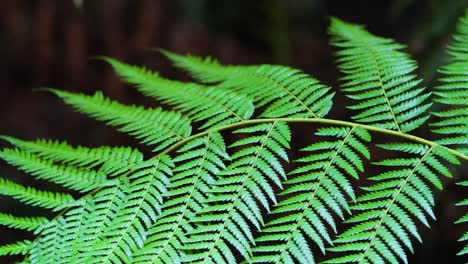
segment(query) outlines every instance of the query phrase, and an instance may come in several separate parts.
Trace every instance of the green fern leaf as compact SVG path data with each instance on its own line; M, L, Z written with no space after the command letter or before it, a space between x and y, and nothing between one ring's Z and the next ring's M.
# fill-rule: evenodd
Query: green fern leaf
M325 263L397 263L401 261L408 263L405 248L413 252L412 243L410 237L414 237L421 241L416 225L411 217L415 217L425 225L429 226L426 215L436 219L433 212L434 198L428 183L431 183L438 188L443 188L438 175L451 177L450 172L441 161L458 162L455 156L443 148L438 146L431 147L419 144L399 143L379 145L384 149L412 155L417 158L399 158L389 159L377 163L383 166L389 166L393 168L401 168L385 172L369 179L378 183L362 188L367 192L357 199L357 204L351 207L355 214L345 222L353 224L353 227L349 228L335 239L333 247L328 250L347 253L346 255L326 261Z
M11 228L20 229L31 231L37 229L43 225L48 222L47 218L41 217L17 217L13 216L13 215L0 213L0 225L3 225Z
M268 106L260 115L260 117L310 117L315 118L324 117L330 110L334 93L330 93L330 88L321 84L315 79L304 73L298 70L283 66L270 65L250 66L224 66L213 60L209 59L202 59L191 56L182 56L163 51L166 56L174 62L176 66L187 70L196 78L205 83L216 83L221 82L220 86L229 88L253 98L256 107Z
M38 240L34 242L35 246L29 253L27 259L34 263L75 263L73 262L68 262L74 252L72 245L73 241L82 235L83 220L87 214L83 210L86 199L82 199L71 207L65 214L41 226L40 231L39 229L41 235Z
M107 147L89 148L80 146L76 147L73 147L65 142L54 141L41 139L36 141L26 141L7 136L0 136L3 139L25 151L30 152L43 158L66 164L88 168L93 168L97 166L102 165L100 170L105 172L108 175L116 175L132 169L137 164L143 161L143 154L137 150L126 147Z
M73 249L75 254L69 254L73 258L66 263L87 263L88 260L93 258L93 248L99 238L103 236L107 226L111 223L114 214L119 210L119 206L126 201L130 183L126 177L122 177L117 181L113 181L95 194L83 204L84 215L85 217L82 226L87 227L80 232L75 233L80 235L74 239L69 247Z
M43 226L38 240L34 242L34 247L32 247L27 258L30 262L35 263L59 263L60 261L62 251L61 248L64 243L65 237L61 235L63 235L65 231L65 221L63 217L59 217L55 220L50 222Z
M432 103L424 103L431 93L424 93L424 88L416 88L420 81L412 73L416 68L416 63L405 54L399 51L405 46L396 43L392 40L375 36L369 33L361 26L345 22L336 18L332 18L329 31L332 36L331 44L340 49L336 52L340 70L345 76L341 79L345 82L343 86L349 97L359 102L349 107L360 112L352 117L358 122L388 129L407 132L415 129L424 123L430 116L426 113Z
M31 249L32 245L31 241L27 240L19 242L17 242L13 244L4 245L0 246L0 256L13 255L25 254Z
M186 239L185 235L193 229L189 222L202 207L204 202L208 196L209 186L213 184L219 171L225 168L223 160L229 159L222 137L219 133L211 133L206 136L189 142L177 151L180 154L174 158L175 165L174 172L168 192L165 196L166 201L162 206L162 213L160 217L152 227L148 230L145 245L142 249L137 251L133 258L132 263L181 263L182 259L185 257L180 249Z
M56 193L45 191L38 190L34 188L30 187L26 187L22 185L0 178L0 194L3 195L10 196L26 204L54 210L55 211L63 209L75 202L74 198L71 195L62 193Z
M130 185L126 191L126 196L122 199L118 201L118 206L115 217L105 226L92 251L93 255L92 263L128 263L131 257L131 253L138 248L142 247L146 236L146 230L154 224L161 211L162 196L167 190L168 179L172 173L171 169L173 166L172 161L167 155L162 155L156 159L147 161L144 165L140 165L137 172L133 173L129 176Z
M52 260L57 263L128 263L133 251L142 246L145 239L146 231L154 222L161 210L162 196L166 191L165 187L168 183L168 177L171 173L172 162L169 157L162 155L158 159L148 160L138 166L132 174L128 175L127 182L112 181L94 194L82 199L63 215L43 226L40 231L40 235L35 247L29 252L28 259L35 263L48 263Z
M467 73L468 65L468 32L468 10L466 10L464 16L460 18L457 27L457 33L453 36L454 41L448 48L452 60L451 64L444 67L439 71L445 76L439 79L440 85L436 87L436 97L435 101L444 106L442 110L433 114L438 117L438 121L430 124L436 128L433 131L439 134L442 138L438 142L444 145L455 145L456 149L468 156L467 145L468 147L468 77Z
M270 181L281 188L281 180L286 178L285 173L277 157L287 161L285 149L289 147L290 133L288 126L283 123L275 122L255 125L236 130L235 133L244 133L248 136L235 142L231 147L245 147L232 155L233 162L219 173L219 179L214 183L204 207L200 210L191 222L196 227L188 233L186 242L182 249L187 252L185 262L200 263L232 263L236 261L230 245L231 245L246 259L250 258L250 247L254 240L252 232L248 225L252 225L259 230L263 222L260 208L257 201L268 211L271 203L277 203Z
M50 181L68 188L82 192L86 192L94 189L104 184L107 180L106 175L93 170L77 168L79 167L60 165L55 165L52 161L41 158L31 153L16 149L5 149L0 151L0 157L12 165L17 167L22 170L29 173L39 179L44 179Z
M304 164L291 172L295 177L286 182L289 186L281 194L286 198L279 202L271 214L271 221L267 223L261 234L256 240L256 245L253 249L252 263L315 263L312 252L305 240L310 239L325 253L325 243L331 243L331 237L325 225L329 225L336 233L336 224L331 214L337 214L342 220L344 216L343 211L350 212L346 196L355 201L355 195L347 176L357 177L358 173L363 171L361 156L369 158L369 153L364 143L370 141L370 136L367 131L357 127L349 128L332 127L319 129L317 136L333 136L337 141L320 141L302 150L310 153L296 162Z
M175 106L176 109L188 113L188 116L195 121L206 121L201 127L201 129L223 126L237 122L241 122L250 118L255 110L251 100L232 91L221 87L209 87L193 83L187 83L170 80L162 78L158 74L142 68L126 64L109 58L104 59L111 64L118 74L124 78L127 82L137 85L137 89L144 94L161 100L165 103Z
M155 145L154 151L159 151L187 137L191 134L191 128L189 120L174 112L167 112L160 109L146 109L142 107L130 106L123 105L105 98L102 94L98 92L93 96L89 96L81 94L76 94L55 90L50 90L60 97L67 103L72 105L79 111L89 115L101 121L106 121L109 125L122 127L118 129L129 134L141 140L142 144Z
M0 158L41 180L46 180L85 194L75 199L71 194L47 192L0 178L0 193L30 205L61 211L52 219L30 216L20 217L0 212L0 225L31 231L37 236L34 240L0 246L0 255L25 254L23 264L180 263L312 263L319 261L317 251L333 251L335 255L323 263L407 263L407 252L413 252L413 239L421 240L417 224L429 226L430 218L435 219L433 187L443 189L443 177L453 177L447 164L460 165L459 159L467 160L465 97L466 18L462 18L450 49L454 62L442 70L445 75L437 92L438 102L454 107L436 113L441 119L432 124L441 138L436 142L408 134L427 120L430 103L425 102L429 96L413 74L416 65L393 40L373 36L359 26L332 19L333 44L339 47L338 58L348 96L359 101L350 108L358 111L353 118L359 123L323 118L332 106L330 89L301 71L282 66L224 66L212 60L165 53L177 65L187 70L197 79L214 86L168 80L149 70L106 58L120 76L146 95L159 99L182 113L120 104L99 94L89 95L51 90L74 108L135 137L143 143L152 146L156 154L146 160L137 149L122 147L88 148L50 140L27 141L0 135L17 149L0 149ZM409 141L379 144L379 152L390 155L373 164L385 171L364 180L370 181L355 195L354 181L363 176L371 155L371 133L395 137ZM299 151L289 153L292 123L313 124L317 126L314 143ZM342 222L351 226L336 237ZM463 216L456 223L468 223L468 216ZM191 123L195 123L198 131L192 135ZM294 156L294 164L286 164L290 155ZM456 205L468 206L467 198ZM468 233L459 240L466 244ZM226 134L230 146L226 148L224 140ZM467 245L459 255L468 254ZM290 165L296 166L286 174ZM447 148L456 144L458 149Z

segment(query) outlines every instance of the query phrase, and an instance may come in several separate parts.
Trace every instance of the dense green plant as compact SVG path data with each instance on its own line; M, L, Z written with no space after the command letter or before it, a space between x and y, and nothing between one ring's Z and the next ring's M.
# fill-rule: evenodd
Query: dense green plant
M417 64L401 51L405 47L389 39L373 36L362 27L333 18L329 30L343 77L342 91L356 103L348 107L354 111L353 122L327 119L334 94L329 87L298 70L283 66L224 66L213 60L162 52L177 66L186 70L202 84L186 83L162 78L156 72L103 57L122 78L146 95L158 99L173 110L119 104L100 93L87 95L49 89L77 110L133 136L154 149L154 156L145 158L139 150L123 147L73 147L66 143L49 140L26 141L7 136L1 137L15 147L0 150L0 158L39 179L50 181L84 194L80 197L27 187L8 180L0 179L0 194L10 196L24 203L57 211L58 215L52 219L41 217L19 217L0 213L0 225L33 231L37 239L0 246L0 255L25 254L24 263L238 263L313 263L321 259L326 263L405 263L415 237L419 241L418 221L428 227L433 214L434 201L433 188L442 189L443 177L452 177L447 164L459 165L468 159L468 11L459 21L454 41L448 49L453 61L439 71L442 75L433 100L414 73ZM289 162L291 140L295 137L289 128L294 122L315 125L316 133L308 135L314 142L295 152L299 158ZM395 140L376 145L392 157L372 163L382 172L376 175L368 175L365 171L371 164L373 135L391 135ZM408 134L428 122L439 139L433 141ZM438 105L430 120L432 100ZM343 221L348 229L336 235ZM457 222L468 222L467 215ZM233 142L227 148L225 139ZM319 251L337 253L323 255ZM460 254L468 253L467 247Z

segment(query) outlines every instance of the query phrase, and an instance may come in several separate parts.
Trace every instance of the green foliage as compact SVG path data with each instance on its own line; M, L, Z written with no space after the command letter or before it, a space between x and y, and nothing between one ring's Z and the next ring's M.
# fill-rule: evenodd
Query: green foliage
M321 141L302 149L309 154L295 162L305 164L290 172L294 177L285 182L289 185L280 195L286 198L278 203L271 213L273 219L265 225L260 236L255 240L257 244L252 251L254 256L251 262L258 263L272 262L291 263L305 261L309 263L314 263L314 258L307 243L306 236L318 246L324 254L326 244L331 242L331 237L326 227L328 224L335 233L337 229L332 213L338 215L343 221L344 217L343 211L350 212L349 205L346 196L353 201L356 199L353 189L345 174L357 178L359 172L363 172L363 163L360 156L369 157L369 152L363 142L370 142L370 135L366 130L356 127L350 128L333 127L329 128L321 128L316 134L320 136L331 136L337 139L336 141Z
M334 94L329 92L330 88L320 83L315 79L298 70L283 66L271 65L249 66L225 66L221 65L216 61L209 59L202 59L190 56L182 56L163 51L166 56L173 61L175 65L190 72L195 78L205 83L219 83L220 86L228 88L252 98L257 108L267 106L258 117L304 117L315 118L324 117L329 111L332 105L332 98Z
M165 79L143 68L129 65L120 62L109 58L104 59L111 64L119 75L130 83L136 85L138 90L144 94L161 100L166 103L174 106L174 108L185 112L193 121L206 121L200 128L207 128L226 125L246 120L250 118L255 110L251 100L244 96L222 87L208 87L194 83L186 83Z
M156 223L148 230L147 239L144 246L134 254L134 262L141 263L170 262L177 262L185 256L182 251L178 250L183 246L181 242L186 240L186 234L194 229L188 221L193 218L196 212L200 210L208 197L208 193L220 170L225 169L224 160L230 160L222 137L219 133L213 132L205 136L191 141L186 144L177 151L180 155L173 159L176 164L174 171L174 175L169 186L169 190L165 196L167 200L162 204L162 212Z
M12 197L19 200L23 203L43 208L59 210L71 204L75 201L73 197L69 194L63 193L53 193L51 192L38 190L32 187L26 187L22 185L4 179L0 179L0 194L3 195Z
M47 89L81 112L117 128L153 148L153 157L144 157L139 150L126 147L75 147L63 142L48 140L27 141L7 136L0 137L14 146L0 151L0 158L39 179L49 181L73 191L49 192L0 178L0 195L9 196L23 203L60 212L52 219L35 216L21 217L0 212L0 225L35 232L35 239L0 246L0 256L20 254L25 255L23 263L382 263L408 263L408 253L412 253L414 239L422 242L418 222L428 227L434 219L435 189L442 189L447 179L452 178L450 166L462 166L467 159L467 85L468 11L460 21L449 52L454 60L440 71L443 75L435 92L435 120L431 124L439 139L432 141L406 133L422 126L430 118L431 94L419 86L420 80L413 74L416 65L395 41L372 35L362 27L333 18L329 30L343 77L343 91L357 102L349 107L355 112L352 122L325 118L332 106L333 91L314 78L296 69L274 65L242 66L222 65L214 60L163 52L177 66L186 70L202 84L170 80L142 67L129 65L110 58L104 58L122 78L143 94L160 100L162 107L152 109L139 106L122 104L104 97L100 92L90 95ZM295 146L292 124L298 122L315 125L316 132L306 136L313 142L305 146ZM384 134L400 139L375 145L374 135ZM468 221L466 214L456 222L465 225ZM371 176L366 170L371 167L380 172ZM388 158L378 158L379 153L386 153ZM466 245L459 255L468 254ZM467 232L459 241L467 242ZM467 206L466 198L457 205ZM466 188L467 181L459 183Z
M142 107L124 105L104 97L99 91L92 96L77 94L51 89L51 91L60 97L67 103L73 106L79 111L88 115L100 121L106 121L108 125L117 126L121 126L119 130L128 133L141 141L142 143L150 145L157 145L154 149L155 153L189 136L191 132L190 120L175 112L164 111L160 108L156 109L146 109Z
M462 153L468 154L468 97L467 93L468 87L468 78L467 74L468 64L468 13L458 21L460 22L457 25L457 34L453 36L454 42L447 48L452 60L450 64L443 67L440 71L444 76L438 80L441 84L436 87L436 96L435 101L445 106L442 110L433 113L438 117L438 121L430 124L435 127L434 132L441 134L442 138L437 142L443 145L455 145L456 149Z
M349 97L359 102L349 107L360 112L352 117L357 122L399 131L406 132L416 129L428 119L429 115L427 111L431 104L425 102L430 95L424 92L424 88L416 88L420 82L412 72L416 69L416 62L412 60L405 53L398 51L405 47L392 40L374 36L363 29L362 26L349 24L333 17L329 30L332 37L331 44L341 49L335 53L337 54L340 71L344 74L342 87Z
M434 198L428 183L432 184L439 189L443 188L438 174L447 177L451 177L449 170L442 164L442 160L458 163L457 158L439 146L431 147L419 144L401 143L381 145L380 147L387 150L409 154L412 157L386 159L376 163L377 165L395 168L370 178L375 184L362 188L367 192L359 197L351 209L356 212L346 222L354 225L336 238L330 251L345 252L345 256L327 261L326 263L379 263L387 261L391 263L399 263L398 258L407 263L407 256L404 247L413 252L410 235L422 242L421 238L417 231L417 227L412 218L416 218L429 228L426 214L435 220L435 216L433 212Z

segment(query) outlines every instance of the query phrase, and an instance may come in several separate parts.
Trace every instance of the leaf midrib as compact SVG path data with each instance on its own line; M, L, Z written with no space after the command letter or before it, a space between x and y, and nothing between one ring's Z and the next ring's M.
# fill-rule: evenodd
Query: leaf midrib
M206 159L206 154L207 156L210 140L210 135L208 135L205 143L205 147L204 152L202 156L202 160L200 162L200 166L199 164L196 176L197 175L192 182L192 187L189 194L187 196L185 200L185 204L181 207L183 207L182 214L180 214L179 219L178 219L176 224L169 237L161 248L159 252L155 257L152 262L152 263L156 263L156 260L158 260L160 255L164 252L164 250L170 243L172 239L176 236L177 230L181 225L181 224L185 218L185 216L188 210L187 209L189 205L189 202L192 198L192 196L196 188L196 182L202 179L200 174L201 172Z
M251 164L249 168L248 172L245 173L246 175L245 179L239 189L240 190L237 194L236 198L235 199L231 204L232 205L230 209L228 214L225 219L223 225L218 233L217 237L214 241L212 246L204 259L205 260L209 257L212 250L216 247L217 243L221 238L221 236L224 232L226 228L226 225L232 214L234 212L235 206L241 196L239 193L244 189L244 185L248 182L251 171L254 169L256 162L259 158L260 153L263 149L265 145L265 143L270 137L271 132L273 131L276 126L277 121L274 121L271 127L268 132L264 137L265 138L259 148L259 149L256 154L254 160Z
M362 42L371 55L372 62L373 62L376 68L378 79L379 84L388 108L392 117L393 121L396 125L397 131L402 132L391 104L384 85L382 79L383 74L379 63L376 57L377 57L376 53L372 47L372 46L367 43L366 41L362 41Z
M269 78L256 72L255 72L251 75L253 75L259 78L267 81L272 83L277 87L283 90L291 97L301 105L302 105L305 110L311 114L312 118L319 118L307 105L294 94L285 86L280 83L272 78Z
M314 199L317 192L322 186L321 187L321 182L326 178L327 174L327 173L330 168L334 163L335 160L340 152L342 147L343 147L350 136L354 131L356 127L353 127L347 134L338 147L330 160L327 165L321 176L319 181L318 181L315 189L308 199L307 202L307 206L304 208L302 213L296 223L295 229L291 232L289 232L290 236L279 257L278 256L278 261L274 263L280 263L283 255L287 250L290 243L304 220L306 210L310 209L311 203Z
M378 232L379 230L382 226L386 217L400 194L407 185L409 180L415 174L416 170L422 163L425 159L432 151L435 147L433 146L432 145L420 159L416 165L413 168L401 185L398 190L394 195L391 201L387 203L387 206L384 212L381 216L378 225L375 229L374 234L370 241L368 246L364 252L362 253L361 257L358 262L358 264L360 264L365 258L368 251L372 248L373 242L377 237L379 233Z

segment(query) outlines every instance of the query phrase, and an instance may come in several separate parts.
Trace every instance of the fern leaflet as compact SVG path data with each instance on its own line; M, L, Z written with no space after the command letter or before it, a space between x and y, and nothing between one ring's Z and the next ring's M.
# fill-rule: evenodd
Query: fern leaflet
M255 110L251 100L246 97L229 90L222 87L208 87L194 83L186 83L165 79L148 70L126 64L112 59L106 58L120 76L125 79L130 83L137 85L137 89L146 95L162 100L162 102L173 105L177 109L187 113L190 118L195 121L205 121L201 128L202 129L217 127L243 121L249 119Z
M336 238L333 247L328 250L339 252L346 252L345 256L329 260L324 263L382 263L386 261L390 263L399 263L398 258L406 263L408 258L403 248L413 251L410 235L421 241L416 225L410 217L415 217L425 225L429 226L426 214L435 219L432 209L434 205L433 194L427 183L430 183L441 190L442 186L439 175L451 177L449 170L442 164L441 160L456 163L457 159L441 147L430 147L419 144L401 143L380 145L383 149L409 154L414 157L406 158L396 158L388 159L375 163L382 166L399 167L401 169L391 170L370 178L370 180L378 182L370 186L362 188L368 192L357 199L357 204L351 207L356 213L346 222L354 225Z
M25 254L30 250L32 245L31 241L27 240L23 241L22 241L11 244L0 246L0 256L10 255L14 255Z
M440 111L435 112L434 115L438 117L438 121L430 124L436 128L433 131L437 133L442 137L438 142L444 145L455 145L457 150L468 155L468 76L467 72L468 66L468 33L468 9L463 17L461 17L457 25L457 34L453 35L454 41L448 48L452 63L444 67L439 71L445 76L439 79L440 85L436 87L436 97L435 101L441 104L445 107Z
M332 136L337 141L321 141L306 147L303 151L311 152L307 156L296 161L304 165L294 170L289 174L297 176L285 182L290 186L281 193L287 198L278 203L272 212L273 220L267 223L260 236L255 241L257 246L253 248L252 263L315 263L311 249L307 246L306 237L310 238L325 253L325 243L331 243L331 237L327 230L325 223L331 226L336 233L336 225L330 211L344 219L343 210L350 212L346 196L355 201L355 195L347 176L358 177L358 172L363 172L363 165L360 155L369 158L369 153L363 142L370 141L370 134L360 128L345 128L333 127L319 129L317 136Z
M263 222L258 202L269 211L270 202L276 203L275 195L269 181L281 187L281 179L285 177L285 173L277 157L287 161L285 148L289 147L290 133L287 124L274 122L256 125L236 130L235 133L248 133L247 137L236 142L230 147L245 147L232 155L233 162L219 173L219 180L213 183L213 188L208 192L212 195L207 199L204 206L191 221L196 227L187 234L188 238L186 244L183 248L187 253L185 261L196 263L235 263L235 257L229 245L233 246L244 258L249 259L250 246L253 242L253 235L249 225L252 225L259 230Z
M162 213L156 222L147 232L148 239L145 241L145 245L142 249L137 251L133 258L132 263L180 263L185 256L180 249L186 240L185 234L191 231L193 228L188 222L193 219L195 213L201 209L207 197L209 190L220 170L226 168L223 161L229 158L226 152L223 140L219 133L211 133L204 137L191 141L177 151L179 154L172 160L175 162L174 175L171 179L171 183L168 192L165 196L166 201L162 206Z
M13 228L18 229L28 230L29 231L36 230L47 222L48 222L47 218L41 217L16 217L9 214L6 214L0 213L0 224L3 225Z
M330 88L321 84L315 79L298 70L283 66L270 65L252 66L224 66L215 61L208 59L202 59L191 56L182 56L164 51L163 53L175 63L175 65L187 70L196 78L205 83L214 83L221 82L220 86L229 88L252 97L257 108L267 105L269 106L260 114L260 117L308 117L317 118L325 116L330 110L334 93L329 92Z
M50 90L65 100L65 102L72 105L80 111L102 121L107 121L109 125L118 126L122 126L119 130L130 134L141 140L142 144L155 145L154 152L159 151L187 137L191 134L191 130L190 121L186 118L175 112L167 112L160 109L146 109L142 107L128 106L110 100L106 98L99 92L93 96L89 96L54 90Z
M132 149L127 147L107 147L89 148L80 146L74 147L65 142L61 142L48 140L27 141L7 136L0 136L5 140L23 150L52 161L86 168L93 168L100 165L103 166L99 169L110 176L120 174L131 169L137 164L143 161L143 154L136 149Z
M468 232L465 232L463 236L458 241L465 242L465 246L463 248L458 254L459 255L464 255L468 254L468 243L465 241L468 241ZM454 223L458 224L464 224L468 223L468 214L466 214L463 216ZM468 206L468 199L464 199L464 200L456 204L458 206ZM461 185L465 188L468 187L468 181L464 181L457 184Z
M331 44L341 49L336 52L341 73L347 74L341 79L346 82L342 85L350 98L359 102L349 107L354 110L358 110L359 114L352 116L357 122L399 131L406 132L416 129L430 117L426 113L432 103L424 103L431 93L424 93L424 88L416 88L421 81L416 79L415 75L411 74L416 68L416 63L405 54L399 51L403 46L396 43L392 40L374 36L366 31L360 26L344 22L336 18L332 18L329 31L333 38Z
M26 187L22 185L0 178L0 194L3 195L10 196L26 204L39 207L56 210L60 210L65 208L69 205L73 204L75 200L70 194L64 193L55 193L46 191L38 190L34 188L30 187Z
M82 192L86 192L94 189L102 185L107 180L106 175L94 170L80 168L69 165L56 165L51 160L43 159L31 153L16 149L5 149L0 152L0 157L9 163L20 168L20 169L33 175L38 179L44 179L61 185L68 188Z

